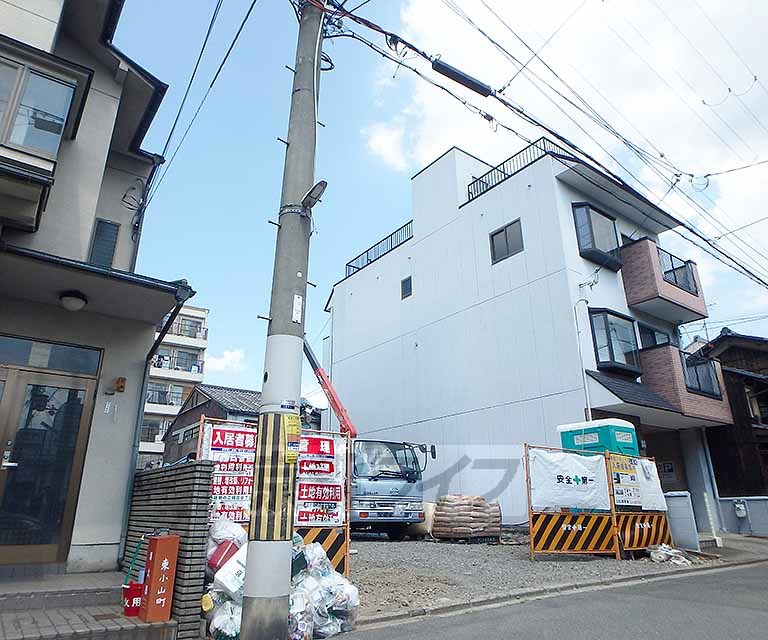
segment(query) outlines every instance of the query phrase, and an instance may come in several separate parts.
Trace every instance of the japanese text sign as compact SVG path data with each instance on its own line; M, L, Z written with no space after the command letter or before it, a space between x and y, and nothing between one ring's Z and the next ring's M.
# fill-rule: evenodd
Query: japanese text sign
M180 539L178 535L168 535L164 536L153 536L149 538L147 554L145 580L143 588L139 617L143 622L162 622L170 620Z
M610 456L610 463L614 493L614 501L616 506L642 506L639 476L639 459L637 458L612 453Z
M605 459L602 455L589 455L530 448L528 458L530 485L531 509L537 511L557 511L566 509L610 511L611 507Z

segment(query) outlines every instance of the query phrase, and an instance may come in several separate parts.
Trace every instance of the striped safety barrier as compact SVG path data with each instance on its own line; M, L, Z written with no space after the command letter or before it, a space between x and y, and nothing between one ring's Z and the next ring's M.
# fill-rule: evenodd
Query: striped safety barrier
M613 554L618 556L619 552L612 514L573 514L532 512L530 524L530 538L531 554L540 553L574 553Z
M617 513L616 516L618 533L623 549L628 550L641 550L653 545L666 544L672 545L672 538L665 513L635 512L637 513Z
M348 575L347 556L347 547L346 532L344 527L330 528L325 527L321 528L296 528L295 530L303 539L305 544L318 543L323 547L332 565L336 571L344 575Z

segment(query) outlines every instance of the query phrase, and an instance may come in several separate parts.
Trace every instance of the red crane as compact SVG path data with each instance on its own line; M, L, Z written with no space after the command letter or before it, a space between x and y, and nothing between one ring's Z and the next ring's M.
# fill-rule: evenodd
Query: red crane
M304 353L308 360L318 381L326 396L330 406L337 418L340 424L341 433L348 433L351 438L357 437L357 431L340 399L332 385L328 376L320 364L320 363L306 340L304 342Z

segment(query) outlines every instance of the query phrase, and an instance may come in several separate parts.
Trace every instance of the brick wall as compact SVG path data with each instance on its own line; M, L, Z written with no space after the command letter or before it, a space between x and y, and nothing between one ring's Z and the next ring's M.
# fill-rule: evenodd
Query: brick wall
M718 399L691 392L687 389L678 349L673 344L640 350L640 359L643 372L641 381L684 414L688 416L718 421L730 424L732 420L726 389L720 364L715 362L718 380L723 397Z
M200 637L200 600L203 590L206 555L211 477L214 465L213 461L197 461L177 466L138 472L135 477L122 570L126 572L142 534L147 534L158 528L165 528L180 536L180 546L173 600L172 615L178 624L177 638L181 640ZM139 567L144 566L147 545L145 541L131 578L136 579Z
M654 298L659 297L683 307L694 311L706 317L707 315L706 306L696 266L692 264L698 295L692 294L679 287L664 280L658 255L656 243L649 239L642 239L621 248L621 256L623 263L621 272L628 304L632 306Z

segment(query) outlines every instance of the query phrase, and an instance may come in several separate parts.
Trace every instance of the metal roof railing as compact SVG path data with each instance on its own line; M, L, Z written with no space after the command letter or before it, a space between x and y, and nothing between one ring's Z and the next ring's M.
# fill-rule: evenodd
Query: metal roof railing
M413 219L363 252L346 264L346 276L350 276L358 271L409 240L413 237Z

